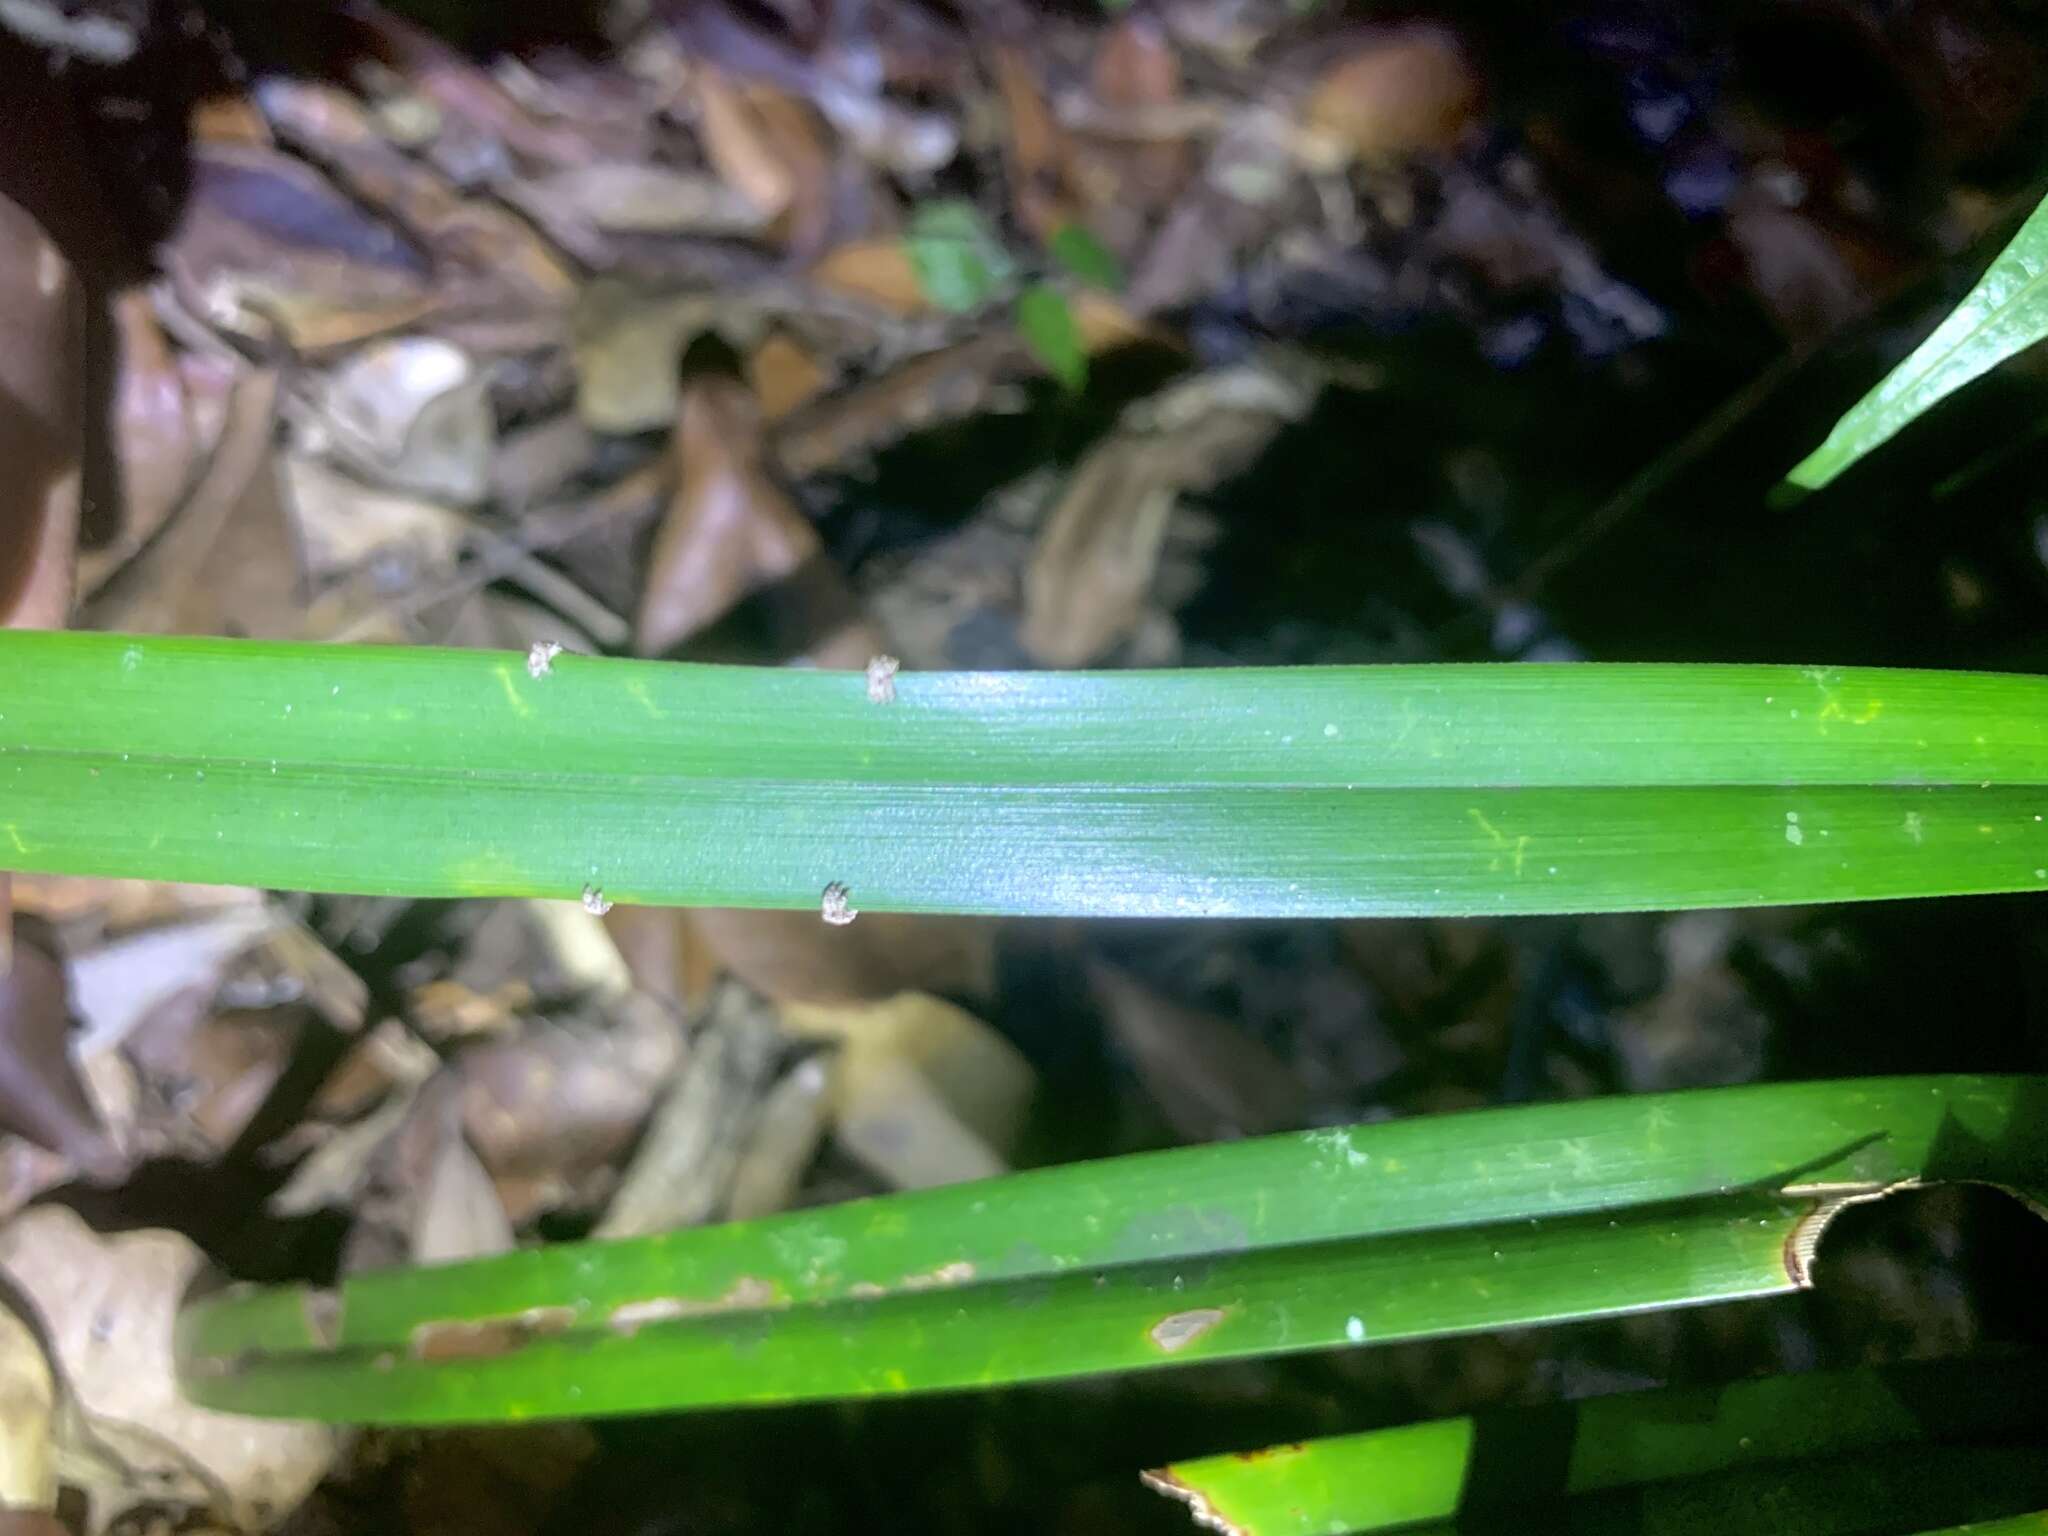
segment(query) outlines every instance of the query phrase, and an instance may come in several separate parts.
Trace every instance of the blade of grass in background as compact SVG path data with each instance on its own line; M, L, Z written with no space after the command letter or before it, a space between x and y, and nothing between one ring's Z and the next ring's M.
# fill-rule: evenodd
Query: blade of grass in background
M579 896L643 903L805 908L842 883L856 909L1152 916L1572 912L2048 889L2048 679L1800 667L1450 666L1082 674L902 674L891 703L872 703L860 676L558 657L546 665L503 653L0 632L0 863L13 869L415 896Z
M1531 1505L1632 1485L1692 1477L1758 1464L1840 1456L1889 1446L1916 1457L1925 1445L2048 1433L2048 1378L2037 1361L1984 1361L1895 1366L1855 1372L1773 1377L1709 1388L1622 1394L1575 1403L1454 1418L1183 1462L1145 1475L1149 1484L1188 1503L1207 1524L1253 1536L1326 1536L1528 1512Z
M2048 201L2037 208L1967 296L1927 339L1842 417L1822 444L1787 474L1788 484L1807 490L1819 489L1952 393L2048 334Z
M1177 1150L624 1242L566 1245L444 1268L363 1274L329 1294L293 1287L202 1300L182 1320L177 1343L190 1394L214 1407L293 1416L409 1423L608 1413L960 1387L1453 1333L1784 1291L1804 1283L1812 1239L1839 1201L1925 1177L2026 1184L2048 1165L2048 1080L1942 1078L1789 1085L1492 1111Z

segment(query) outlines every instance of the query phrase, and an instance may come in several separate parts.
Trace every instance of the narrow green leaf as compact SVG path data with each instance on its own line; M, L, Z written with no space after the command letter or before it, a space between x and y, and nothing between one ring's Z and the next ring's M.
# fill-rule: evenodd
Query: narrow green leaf
M2041 1510L2004 1518L1961 1524L1921 1533L1920 1536L2048 1536L2048 1510Z
M827 884L846 884L855 909L1156 916L1565 912L1838 900L2048 887L2048 680L2021 677L1795 667L1447 666L1080 674L900 674L893 703L871 703L860 675L558 657L537 677L519 654L0 631L0 860L13 869L378 894L576 898L587 886L630 903L815 909Z
M1840 1199L1921 1177L2002 1180L2048 1165L2047 1079L1924 1078L1796 1085L1542 1106L1323 1131L1044 1170L991 1181L617 1243L566 1245L450 1267L360 1275L331 1297L294 1287L217 1296L187 1310L177 1340L189 1391L201 1402L238 1411L413 1422L608 1413L960 1387L1453 1333L1784 1291L1803 1283L1812 1239Z
M1064 387L1076 393L1086 386L1088 360L1077 323L1065 296L1051 284L1037 283L1026 289L1019 297L1016 308L1016 328L1031 352Z
M951 200L926 204L915 210L906 230L907 247L922 290L936 305L953 312L972 312L987 303L1014 277L1015 265L978 210L968 202Z
M2048 334L2048 201L2043 201L1962 302L1927 339L1841 418L1822 445L1788 473L1788 484L1808 490L1820 488L1950 394Z
M1303 1536L1388 1530L1424 1522L1471 1522L1585 1494L1769 1463L1836 1457L1890 1446L1914 1456L1928 1443L1989 1439L2048 1427L2048 1378L2037 1362L1988 1360L1895 1366L1854 1372L1772 1377L1711 1388L1630 1393L1532 1409L1513 1409L1189 1461L1145 1475L1148 1482L1247 1536Z
M1059 226L1048 243L1048 250L1058 264L1081 282L1112 291L1123 288L1125 277L1121 264L1113 253L1084 225L1070 222Z

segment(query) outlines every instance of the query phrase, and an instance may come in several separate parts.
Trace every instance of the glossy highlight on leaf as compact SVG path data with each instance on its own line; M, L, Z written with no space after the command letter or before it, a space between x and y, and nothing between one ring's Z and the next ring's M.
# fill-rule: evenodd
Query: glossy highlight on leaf
M683 665L562 655L538 678L519 653L0 632L0 854L13 869L371 894L577 898L593 885L615 902L817 910L826 887L842 885L853 910L1131 916L1330 916L1613 911L2048 889L2048 679L1824 667L1450 665L1136 673L900 673L891 703L872 702L861 673Z
M1821 446L1788 473L1788 483L1805 490L1819 489L1949 395L2048 334L2048 201L2042 202L1972 290L1928 338L1841 418Z

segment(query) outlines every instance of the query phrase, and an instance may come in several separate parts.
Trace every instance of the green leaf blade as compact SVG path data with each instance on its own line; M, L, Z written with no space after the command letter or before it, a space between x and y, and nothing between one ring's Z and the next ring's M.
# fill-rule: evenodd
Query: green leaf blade
M1788 473L1787 483L1808 491L1821 488L1948 396L2048 334L2048 200L2033 212L1959 306L1903 361L1841 418L1821 446Z
M177 1343L196 1400L239 1411L415 1422L636 1411L951 1388L1421 1337L1788 1291L1805 1282L1805 1253L1835 1200L1926 1177L2015 1182L2048 1164L2042 1079L1917 1078L1792 1085L1489 1111L1184 1149L623 1242L565 1245L454 1266L359 1275L327 1301L298 1288L215 1296L187 1309Z
M0 858L21 871L148 877L360 893L576 897L589 885L617 901L803 909L843 882L856 908L932 912L1196 916L1563 912L2048 889L2048 680L1990 675L1767 667L1393 667L1114 674L902 674L893 704L871 703L859 675L561 658L540 678L509 654L0 633Z
M1210 1513L1246 1536L1317 1536L1330 1531L1375 1532L1430 1522L1473 1522L1593 1493L1726 1472L1736 1468L1837 1457L1891 1447L1915 1457L1929 1444L2002 1437L2048 1425L2048 1381L2025 1362L1984 1360L1766 1378L1712 1387L1626 1393L1540 1408L1504 1410L1183 1462L1145 1475L1151 1485Z
M1065 296L1051 284L1035 283L1019 296L1016 311L1017 330L1031 352L1061 385L1072 393L1085 388L1088 372L1088 359L1077 322Z

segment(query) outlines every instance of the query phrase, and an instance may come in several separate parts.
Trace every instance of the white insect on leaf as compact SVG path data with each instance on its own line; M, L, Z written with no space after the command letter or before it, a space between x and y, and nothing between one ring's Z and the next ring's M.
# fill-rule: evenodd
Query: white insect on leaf
M552 673L554 659L561 654L564 648L558 641L536 641L530 648L527 659L527 669L530 676L537 680Z
M825 887L821 898L821 916L827 925L842 926L851 924L858 915L858 910L851 905L849 888L846 884L834 881Z
M612 909L613 903L600 888L594 885L586 885L581 894L581 904L585 911L595 916L603 916Z
M873 657L868 663L866 669L866 690L869 701L878 704L894 703L896 696L895 678L900 666L898 658L883 654Z

